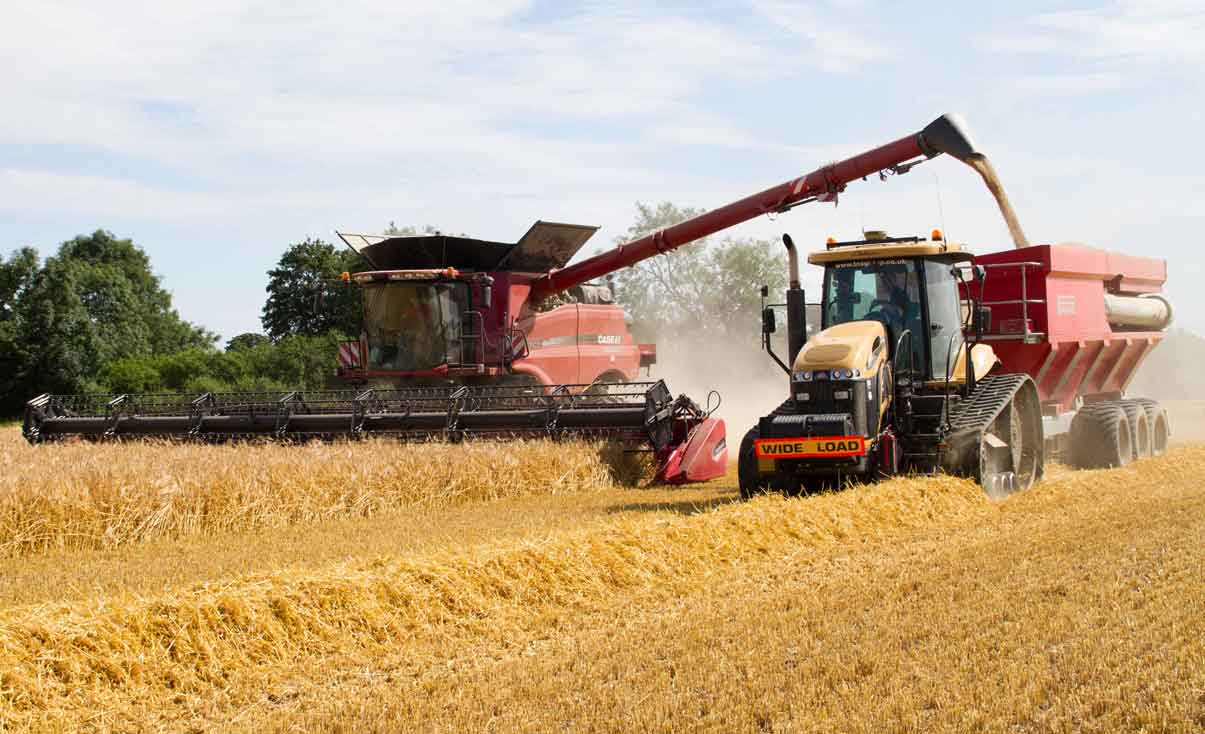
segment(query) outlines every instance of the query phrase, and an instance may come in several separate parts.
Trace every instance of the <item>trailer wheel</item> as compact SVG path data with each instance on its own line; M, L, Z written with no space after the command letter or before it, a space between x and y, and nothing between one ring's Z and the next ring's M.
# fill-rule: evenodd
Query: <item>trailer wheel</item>
M738 455L738 479L741 498L747 500L757 494L766 492L769 482L758 471L758 466L754 443L760 436L760 431L758 427L753 427L747 432L742 440Z
M1129 423L1123 410L1117 404L1106 402L1085 406L1076 414L1071 426L1072 462L1076 468L1101 468L1125 466L1134 457Z
M1158 401L1147 398L1136 398L1129 402L1137 403L1142 406L1146 415L1150 437L1150 448L1152 456L1160 456L1165 453L1170 435L1170 428L1166 410Z
M1151 446L1149 425L1144 407L1134 401L1124 400L1115 402L1123 411L1130 428L1133 456L1135 460L1151 456Z

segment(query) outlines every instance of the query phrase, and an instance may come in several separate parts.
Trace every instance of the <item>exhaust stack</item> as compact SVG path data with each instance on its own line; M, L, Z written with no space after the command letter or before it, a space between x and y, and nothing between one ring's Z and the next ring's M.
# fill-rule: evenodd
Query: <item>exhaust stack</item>
M789 365L793 366L798 355L806 342L806 312L805 295L801 285L799 264L797 251L793 241L789 234L784 233L782 240L788 254L789 274L789 287L787 291L787 317Z

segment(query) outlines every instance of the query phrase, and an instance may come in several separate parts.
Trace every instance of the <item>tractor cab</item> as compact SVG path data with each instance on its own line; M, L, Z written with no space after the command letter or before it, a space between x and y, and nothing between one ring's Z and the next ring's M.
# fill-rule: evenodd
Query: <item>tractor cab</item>
M916 237L891 238L882 232L871 231L861 240L846 242L829 241L825 250L809 255L809 263L825 267L821 310L821 341L859 339L863 333L877 332L880 325L895 365L922 380L943 380L954 370L963 342L964 322L956 264L971 260L971 254L957 245L945 242L937 231L933 240ZM824 354L836 353L831 349L817 352L804 348L798 358L804 361L796 370L822 366Z

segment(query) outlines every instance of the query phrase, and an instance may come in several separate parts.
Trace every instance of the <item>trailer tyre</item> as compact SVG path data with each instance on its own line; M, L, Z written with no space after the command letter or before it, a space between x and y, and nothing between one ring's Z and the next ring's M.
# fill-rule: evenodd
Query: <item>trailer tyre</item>
M1146 415L1150 439L1150 452L1152 456L1160 456L1165 453L1171 433L1170 426L1166 410L1158 401L1147 398L1137 398L1130 401L1142 406Z
M1124 412L1130 429L1133 454L1132 458L1136 460L1151 456L1151 446L1149 424L1144 407L1135 401L1124 400L1115 402Z
M1076 468L1103 468L1124 466L1132 460L1134 453L1129 423L1121 407L1111 402L1092 404L1084 407L1076 414L1071 426L1072 462Z
M758 472L758 466L754 443L760 436L760 431L758 427L754 427L747 432L742 440L738 455L738 479L741 498L747 500L767 490L769 481Z

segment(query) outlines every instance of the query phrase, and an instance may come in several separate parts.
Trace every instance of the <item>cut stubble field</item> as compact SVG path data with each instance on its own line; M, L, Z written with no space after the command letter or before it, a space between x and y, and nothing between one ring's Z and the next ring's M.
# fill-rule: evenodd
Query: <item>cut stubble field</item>
M84 506L86 533L43 533L41 542L10 543L0 565L0 730L632 731L1201 731L1205 720L1205 445L1180 445L1169 456L1106 472L1055 472L1033 490L993 503L969 482L948 478L901 479L808 498L735 501L734 476L692 489L630 488L615 483L596 447L534 443L504 448L343 445L319 447L21 446L12 433L0 437L4 473L27 481L3 487L4 518L34 517L11 505L51 493L61 518ZM156 532L99 532L121 509L120 497L160 523ZM485 477L480 489L436 492L458 469ZM220 500L206 501L206 475L225 477ZM238 513L239 498L252 498L268 513ZM51 464L60 479L30 480Z

